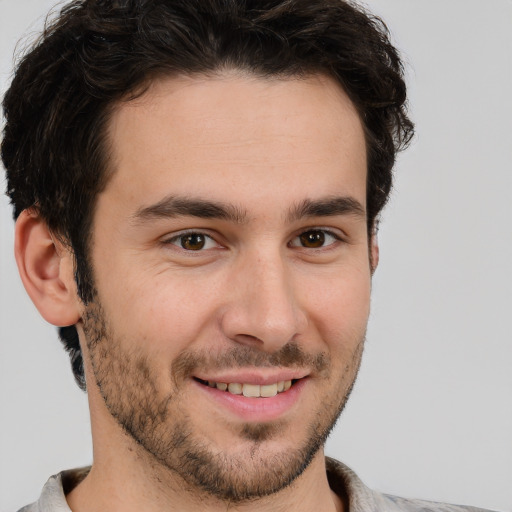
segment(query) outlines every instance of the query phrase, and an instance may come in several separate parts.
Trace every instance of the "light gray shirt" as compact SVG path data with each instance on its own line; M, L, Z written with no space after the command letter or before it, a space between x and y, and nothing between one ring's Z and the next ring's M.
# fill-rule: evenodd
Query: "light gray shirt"
M349 502L349 512L490 512L483 509L473 507L452 505L427 501L402 498L380 493L369 489L350 468L333 459L327 458L326 461L328 478L331 489L337 494ZM21 509L19 512L71 512L64 496L73 489L87 474L89 467L75 470L66 471L50 477L44 487L38 501Z

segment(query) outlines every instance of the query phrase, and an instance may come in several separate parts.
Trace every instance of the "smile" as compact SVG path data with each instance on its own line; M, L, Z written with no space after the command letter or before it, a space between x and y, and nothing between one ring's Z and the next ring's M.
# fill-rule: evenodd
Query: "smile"
M272 384L262 385L243 383L227 383L208 381L197 379L203 385L223 391L235 395L242 395L246 397L257 398L268 398L276 396L278 394L289 390L293 384L293 380L279 381Z

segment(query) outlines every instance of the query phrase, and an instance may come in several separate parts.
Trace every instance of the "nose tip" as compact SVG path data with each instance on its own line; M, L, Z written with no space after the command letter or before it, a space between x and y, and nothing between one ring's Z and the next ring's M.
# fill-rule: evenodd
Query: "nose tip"
M293 340L307 329L307 317L299 302L292 280L281 268L278 273L275 269L270 273L267 268L267 272L259 272L250 279L246 279L233 296L222 317L222 327L225 335L232 340L245 345L253 346L265 351L274 352Z
M232 334L231 339L241 344L255 346L264 351L272 353L277 351L285 345L293 340L304 330L303 325L305 325L305 317L294 313L288 318L281 316L278 321L273 321L268 314L264 320L261 315L256 316L253 311L252 325L246 320L241 321L239 332Z
M231 311L225 315L223 320L225 334L232 340L244 345L252 346L271 353L278 351L281 347L292 341L300 334L304 331L305 317L294 313L287 318L284 314L277 320L272 320L269 314L264 315L255 311L254 307L248 306L245 312L237 311L239 312ZM278 312L273 312L272 315L276 314Z

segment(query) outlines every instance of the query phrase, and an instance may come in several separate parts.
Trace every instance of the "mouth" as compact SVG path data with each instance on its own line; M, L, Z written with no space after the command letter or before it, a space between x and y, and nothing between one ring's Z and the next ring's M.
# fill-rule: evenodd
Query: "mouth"
M244 397L255 398L270 398L287 391L296 383L302 379L297 379L281 381L264 385L261 385L249 383L243 383L231 382L231 383L207 381L195 377L194 379L199 383L205 386L234 395L243 395Z
M211 413L223 415L226 411L228 416L238 421L253 423L268 422L284 419L297 412L297 407L309 386L309 372L281 370L278 375L271 376L262 372L247 371L236 372L232 374L204 376L199 377L195 375L192 380L200 393L196 396L201 400L206 399L203 403L205 407L214 407Z

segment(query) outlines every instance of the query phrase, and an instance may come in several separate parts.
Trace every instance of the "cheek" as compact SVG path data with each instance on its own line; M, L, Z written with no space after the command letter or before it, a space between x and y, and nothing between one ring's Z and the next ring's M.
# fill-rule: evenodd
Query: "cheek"
M369 269L361 269L348 272L340 272L329 280L327 285L319 289L317 293L309 295L309 315L312 322L325 342L334 344L350 345L357 344L364 336L369 315L371 283Z
M177 352L198 338L201 330L212 317L215 310L215 298L212 293L212 287L202 280L199 284L191 279L176 279L164 273L158 276L141 275L126 279L121 285L117 285L110 279L110 285L99 291L101 299L113 328L120 339L146 345L150 343L153 352Z

